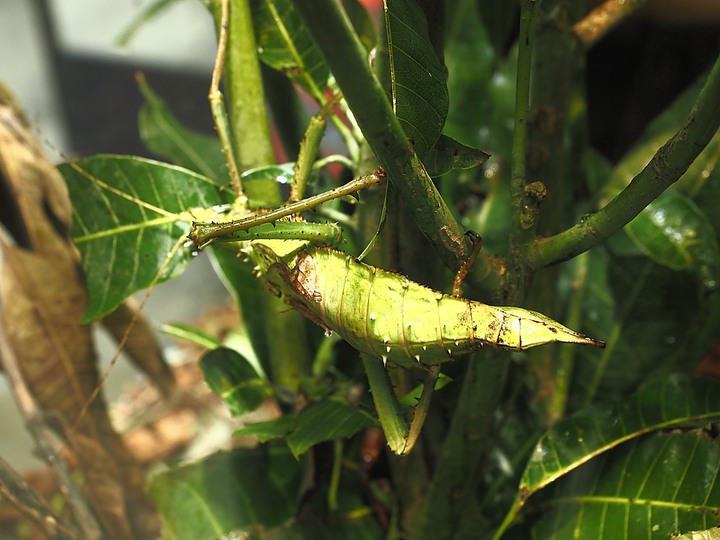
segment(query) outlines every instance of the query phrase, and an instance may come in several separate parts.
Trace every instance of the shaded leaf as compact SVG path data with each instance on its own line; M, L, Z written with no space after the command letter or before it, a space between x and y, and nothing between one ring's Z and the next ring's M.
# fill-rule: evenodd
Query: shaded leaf
M251 3L253 22L261 60L272 68L283 72L294 82L304 89L318 101L323 101L323 93L330 73L321 52L316 46L290 0L253 0Z
M545 502L552 510L534 529L534 537L546 539L595 539L630 540L638 538L667 538L673 533L707 528L718 524L717 508L720 504L720 485L716 480L720 465L720 450L717 443L702 431L658 433L624 444L599 460L587 464L556 485L552 497Z
M271 440L287 436L296 426L296 417L292 415L286 415L267 421L248 424L237 430L232 434L235 436L253 436L263 443Z
M146 101L140 110L138 120L138 126L141 139L149 150L179 166L186 168L213 179L220 184L228 184L229 180L225 158L218 138L189 130L180 124L175 118L164 102L151 88L142 76L138 76L138 84Z
M294 416L285 416L274 420L247 425L236 431L234 435L253 435L264 441L280 437L287 437L287 443L294 455L299 456L318 443L344 437L349 437L365 428L378 425L378 421L368 414L343 402L333 399L328 399L309 404Z
M310 404L301 410L297 417L297 422L292 432L288 435L287 440L288 445L295 456L299 456L313 446L321 442L350 436L368 427L379 425L377 421L368 414L343 402L332 400L327 400Z
M697 274L705 288L712 289L717 285L720 260L717 236L705 215L689 198L676 191L666 191L653 201L635 218L625 228L630 237L642 251L655 261L674 270L691 270Z
M528 463L520 484L520 490L528 496L603 452L629 439L637 437L650 431L678 426L696 426L720 420L720 382L681 375L675 375L665 380L652 382L640 388L638 392L613 409L590 406L557 423L539 439Z
M482 150L465 145L445 135L440 135L435 145L426 155L423 161L428 173L432 177L438 177L456 169L467 169L476 167L486 162L490 155Z
M440 135L448 113L449 101L446 83L447 75L430 42L428 34L428 24L422 11L416 3L409 0L387 0L386 5L386 22L394 109L407 137L413 141L413 146L421 160L434 145Z
M480 140L482 130L497 104L487 98L490 83L496 59L486 27L480 20L479 7L475 0L459 0L448 5L445 57L448 73L449 110L444 131L451 137L467 142L472 145L482 145L485 141Z
M614 257L602 250L591 250L590 255L588 286L584 307L585 315L582 331L605 337L608 345L600 354L591 355L581 349L576 352L578 360L575 364L571 397L573 409L596 401L611 402L624 399L653 374L677 370L679 365L692 366L700 359L689 355L695 349L701 354L705 345L699 342L692 346L708 322L696 281L689 273L672 271L640 256Z
M227 201L224 192L212 180L182 168L138 157L109 155L101 155L58 166L68 184L74 209L73 238L80 251L90 293L90 302L82 322L89 322L109 313L128 297L139 290L149 286L163 267L159 282L172 278L179 273L190 259L193 248L182 246L183 238L188 234L191 216L183 213L194 207L207 207ZM179 248L170 260L166 260L174 248Z
M200 365L206 381L212 390L222 398L229 407L231 414L238 415L254 410L261 405L265 398L272 394L272 390L264 380L260 377L251 364L236 351L225 348L218 348L204 354L200 361Z
M156 503L163 517L166 537L182 540L200 540L216 538L236 530L247 530L279 526L292 517L295 511L295 501L300 485L303 463L295 459L283 445L266 445L251 449L238 449L228 453L224 452L213 455L199 463L174 469L154 477L149 486L149 493Z

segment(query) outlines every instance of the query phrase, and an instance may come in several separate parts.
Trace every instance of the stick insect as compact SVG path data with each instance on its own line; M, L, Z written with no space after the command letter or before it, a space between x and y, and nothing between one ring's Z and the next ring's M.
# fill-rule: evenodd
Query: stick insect
M274 211L256 214L249 213L228 130L219 84L227 30L227 4L224 0L218 54L210 91L211 108L225 154L237 199L236 208L243 217L233 220L221 214L206 219L200 211L193 211L196 219L189 236L198 250L210 244L233 243L252 260L271 290L295 310L328 332L334 331L363 354L371 389L381 423L386 430L389 445L395 453L407 454L417 440L442 363L487 345L513 350L521 350L551 342L558 342L603 346L600 342L577 333L538 313L514 307L495 307L459 297L459 284L470 263L458 274L452 297L422 286L401 275L367 265L336 249L341 243L341 229L334 223L312 223L283 221L289 217L327 201L382 182L382 169L329 192L303 199L303 190L324 130L324 117L331 113L332 101L319 113L306 134L292 182L291 203ZM397 400L383 368L388 362L403 367L420 367L429 371L412 422L397 433L389 427L397 420Z

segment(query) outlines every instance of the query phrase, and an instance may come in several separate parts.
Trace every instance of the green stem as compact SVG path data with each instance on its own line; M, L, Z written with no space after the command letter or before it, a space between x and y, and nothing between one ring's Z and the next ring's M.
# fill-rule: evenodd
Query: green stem
M233 142L236 146L234 153L242 170L271 164L275 161L265 101L265 97L250 10L249 0L229 0L230 11L225 58L224 80ZM273 379L279 385L295 388L301 375L309 372L312 360L307 343L305 324L300 315L295 312L278 318L275 314L286 311L287 307L278 297L263 296L264 310L271 314L267 321L266 329L269 362ZM250 183L245 193L250 201L261 200L276 208L283 202L278 184L272 178ZM222 0L208 0L220 33Z
M422 510L418 514L411 538L434 540L454 538L454 530L467 508L472 508L471 498L475 496L479 466L492 442L489 436L498 402L504 388L509 366L509 357L506 352L495 350L486 350L469 358L461 392L451 424L434 472L433 481L425 499ZM475 516L479 522L483 517Z
M572 227L556 235L540 240L532 250L527 251L527 264L535 269L567 260L587 250L608 238L627 224L661 193L679 179L706 146L720 126L720 57L716 61L693 108L681 129L664 145L659 149L650 162L630 183L624 190L599 211L586 217Z
M361 355L375 407L388 444L392 451L397 454L401 454L405 447L407 441L408 427L402 410L396 397L385 367L381 361L363 353Z
M275 161L271 138L260 67L249 4L249 0L230 0L230 15L224 77L229 112L230 126L240 169L245 170L271 164ZM282 202L279 188L275 182L269 180L265 182L257 182L247 188L247 195L251 201L255 199L267 201L276 206Z
M511 247L526 242L532 234L523 204L525 200L526 174L525 158L527 142L527 121L530 97L530 91L532 52L533 45L532 34L534 26L536 0L524 0L521 5L520 24L518 43L518 59L515 101L515 108L514 129L512 143L511 203L512 215L512 223L510 243Z
M443 260L451 269L457 269L467 257L470 251L470 244L463 236L464 231L452 214L432 182L404 133L378 80L372 70L363 47L339 2L332 0L299 0L294 4L325 57L327 63L336 79L351 110L367 141L409 209L415 221Z

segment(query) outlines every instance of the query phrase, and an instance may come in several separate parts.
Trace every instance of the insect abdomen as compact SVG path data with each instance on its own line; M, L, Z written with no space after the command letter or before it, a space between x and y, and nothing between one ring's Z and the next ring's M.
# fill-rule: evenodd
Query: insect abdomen
M552 341L561 341L597 345L601 343L572 331L540 314L523 309L494 307L470 300L448 296L413 282L403 276L363 264L344 253L328 249L315 249L299 254L294 273L297 288L288 300L299 310L319 324L338 333L355 348L379 358L403 365L412 365L418 362L430 365L450 360L453 356L471 352L486 344L517 350L521 350ZM306 291L298 297L298 291Z

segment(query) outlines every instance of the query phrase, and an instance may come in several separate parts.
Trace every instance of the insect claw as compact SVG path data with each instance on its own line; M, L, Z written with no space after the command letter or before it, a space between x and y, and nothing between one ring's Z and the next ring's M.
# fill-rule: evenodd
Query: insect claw
M384 355L382 356L382 360L384 367L388 367L387 366L388 357Z
M417 355L415 355L415 359L419 364L421 361L421 359L419 354Z

